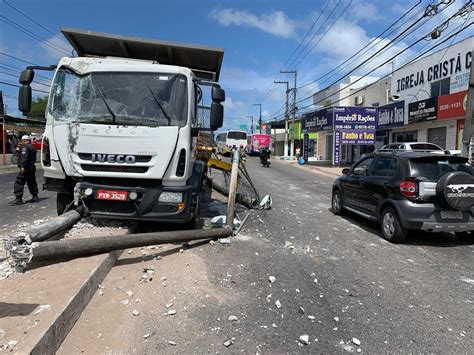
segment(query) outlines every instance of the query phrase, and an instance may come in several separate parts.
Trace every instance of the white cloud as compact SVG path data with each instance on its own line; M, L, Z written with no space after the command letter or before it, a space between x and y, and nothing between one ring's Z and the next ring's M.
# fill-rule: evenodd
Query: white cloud
M296 22L287 17L285 13L281 11L276 11L258 16L247 11L230 8L224 9L215 9L211 11L210 15L212 19L224 26L241 26L260 29L259 30L269 33L278 37L287 38L294 37L296 34L295 30Z
M73 48L69 44L65 43L62 39L56 36L53 36L46 41L39 44L40 47L44 50L44 54L47 59L59 60L61 57L68 56L72 56L72 52Z
M384 12L380 10L373 4L362 0L357 0L352 3L351 7L350 16L352 19L361 20L372 22L379 20L383 17L380 14ZM385 3L380 6L385 6Z

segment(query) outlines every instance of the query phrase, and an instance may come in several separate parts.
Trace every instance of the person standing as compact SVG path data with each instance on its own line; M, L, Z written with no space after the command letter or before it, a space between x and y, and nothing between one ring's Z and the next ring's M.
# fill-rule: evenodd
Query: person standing
M37 151L31 143L31 137L24 135L21 141L21 149L18 163L19 171L16 178L14 186L14 191L15 199L11 204L20 205L23 203L23 193L25 182L27 185L32 198L27 202L34 203L39 201L38 194L38 188L35 175L36 171L36 157Z

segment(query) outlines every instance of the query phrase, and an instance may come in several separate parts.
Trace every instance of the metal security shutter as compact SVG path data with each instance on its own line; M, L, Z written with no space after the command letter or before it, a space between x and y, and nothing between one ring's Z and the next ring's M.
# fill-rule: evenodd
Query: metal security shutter
M439 146L444 149L446 149L446 145L447 129L446 127L440 127L438 128L434 128L428 129L428 142L435 144Z

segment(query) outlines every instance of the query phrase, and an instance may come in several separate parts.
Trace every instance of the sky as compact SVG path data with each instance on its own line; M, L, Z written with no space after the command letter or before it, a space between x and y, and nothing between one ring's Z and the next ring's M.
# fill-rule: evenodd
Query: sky
M285 85L273 84L274 81L289 81L293 86L294 74L279 74L280 70L297 70L297 96L299 112L313 109L311 94L341 80L348 75L362 75L374 70L370 75L383 76L436 43L436 41L419 41L467 2L458 0L435 15L421 19L426 6L437 2L417 0L286 0L221 1L202 0L198 1L186 0L163 1L159 0L85 0L79 1L39 0L0 0L0 52L41 65L56 64L59 58L70 55L71 49L59 32L61 27L72 27L95 31L219 47L225 50L220 82L226 93L224 128L231 129L246 125L250 130L250 114L257 122L260 108L252 104L261 103L264 122L284 114ZM28 65L0 53L0 88L4 93L4 99L9 114L22 116L16 109L18 88L4 84L18 84L18 70ZM439 40L472 21L474 16L452 19ZM48 73L37 73L38 82L33 87L36 95L46 95L42 91L48 91ZM474 34L473 25L446 44L459 41ZM416 21L421 26L405 37L395 38ZM358 68L360 63L385 46L385 50L377 53L371 61ZM387 31L382 32L414 6L413 10ZM367 44L370 50L358 56L353 55ZM395 55L393 63L382 64ZM29 17L25 17L9 5L13 6Z

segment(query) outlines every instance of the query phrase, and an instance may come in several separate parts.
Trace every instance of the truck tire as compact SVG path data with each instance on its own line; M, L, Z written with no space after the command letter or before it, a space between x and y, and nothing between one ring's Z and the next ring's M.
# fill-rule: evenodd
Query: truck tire
M438 182L436 188L437 199L445 206L450 209L465 211L470 210L474 205L474 176L464 172L452 172L442 176Z
M381 215L381 227L384 239L390 242L395 243L403 242L407 236L407 229L403 227L401 223L398 215L396 211L393 207L386 207L383 211Z
M56 205L57 207L57 215L61 215L65 213L67 208L73 203L74 198L73 194L69 193L57 193Z

